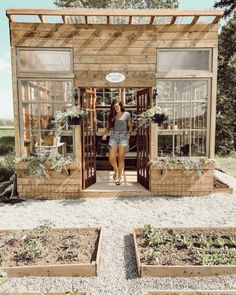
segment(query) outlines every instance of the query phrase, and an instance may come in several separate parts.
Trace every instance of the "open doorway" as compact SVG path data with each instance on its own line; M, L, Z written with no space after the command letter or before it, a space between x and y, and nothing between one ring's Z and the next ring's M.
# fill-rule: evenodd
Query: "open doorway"
M109 137L106 142L102 141L102 137L106 128L110 109L111 102L116 99L122 102L126 111L130 113L132 121L133 123L138 113L144 111L150 104L150 94L149 96L150 89L124 88L95 88L94 90L96 94L96 103L95 110L96 114L95 133L95 143L94 141L96 158L96 181L95 181L84 188L101 190L138 191L144 187L149 188L147 166L149 154L149 130L140 130L139 132L133 131L130 138L130 142L129 150L125 158L125 170L123 178L122 185L120 186L115 185L113 178L113 171L108 159L108 145Z

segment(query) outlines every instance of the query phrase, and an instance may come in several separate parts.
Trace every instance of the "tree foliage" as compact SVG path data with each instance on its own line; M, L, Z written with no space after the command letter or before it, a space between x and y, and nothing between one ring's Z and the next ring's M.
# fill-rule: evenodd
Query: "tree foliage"
M179 0L132 0L128 1L124 0L54 0L54 4L59 7L65 7L92 8L113 8L132 9L130 8L138 9L142 9L163 8L178 8Z
M224 15L225 17L229 16L232 12L236 10L236 0L218 0L214 5L215 8L224 8Z
M236 12L232 19L223 27L219 37L219 50L218 73L218 84L217 107L217 115L216 138L216 152L220 154L229 154L236 150Z

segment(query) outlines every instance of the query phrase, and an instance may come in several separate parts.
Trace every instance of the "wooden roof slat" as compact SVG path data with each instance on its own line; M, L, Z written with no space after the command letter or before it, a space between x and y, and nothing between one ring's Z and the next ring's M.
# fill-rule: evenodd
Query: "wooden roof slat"
M149 24L152 25L154 21L155 17L156 16L151 16Z
M65 15L60 16L62 17L63 23L67 23L67 20Z
M171 20L170 24L174 24L176 22L177 16L173 16Z
M218 23L221 17L222 16L215 16L214 21L213 19L212 24L214 24Z
M129 20L128 24L132 24L132 16L129 16Z
M196 17L195 15L192 21L191 24L196 24L200 16L198 15Z
M46 21L45 20L45 16L43 15L38 15L39 19L40 19L41 23L45 23Z
M201 10L189 10L167 9L132 9L128 10L124 9L96 9L62 8L64 9L58 8L52 9L8 9L6 13L8 15L37 15L60 16L64 15L71 16L113 16L172 16L222 16L223 12L219 9Z
M110 19L108 15L107 17L107 24L111 23L110 22Z
M83 17L85 17L85 24L88 24L88 16L87 15Z

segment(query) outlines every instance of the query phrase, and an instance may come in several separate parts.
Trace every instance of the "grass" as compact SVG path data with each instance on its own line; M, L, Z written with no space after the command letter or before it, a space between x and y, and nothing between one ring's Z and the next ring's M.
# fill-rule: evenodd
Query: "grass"
M235 177L236 179L236 155L232 155L234 156L224 157L216 156L215 160L216 162L216 168L218 168L231 175Z
M14 129L0 129L0 138L3 137L10 136L14 137L15 136L14 131Z

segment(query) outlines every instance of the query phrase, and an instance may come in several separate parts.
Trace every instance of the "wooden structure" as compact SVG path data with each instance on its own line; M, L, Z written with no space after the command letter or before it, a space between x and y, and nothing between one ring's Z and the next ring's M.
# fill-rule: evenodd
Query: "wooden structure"
M140 277L186 277L209 276L232 275L236 274L236 265L226 265L222 264L218 265L191 265L189 262L189 265L170 265L146 264L141 262L140 257L140 249L137 242L137 235L143 230L139 228L135 228L133 231L134 244L135 248L135 252L137 263L138 273ZM178 232L184 231L195 230L205 230L203 231L215 230L216 232L223 231L230 233L235 233L235 228L225 227L209 227L203 228L205 227L197 228L192 227L184 228L175 228L171 228ZM159 229L165 229L164 227Z
M206 156L214 159L216 98L218 22L222 15L221 11L214 9L210 10L186 11L167 9L161 10L59 9L8 9L6 13L9 18L11 45L16 151L17 156L24 157L34 153L38 149L41 154L43 143L50 133L55 132L52 123L55 113L66 109L69 104L80 103L87 111L87 115L80 126L67 130L60 140L65 145L66 153L73 153L81 162L81 168L77 176L78 182L74 179L63 180L60 197L78 197L84 194L84 190L96 182L96 169L104 167L104 158L98 159L98 146L101 142L101 137L111 100L118 97L125 103L127 110L131 112L132 116L145 110L154 102L169 109L169 124L158 129L141 129L136 137L134 133L131 138L134 142L133 169L137 169L137 181L150 191L153 182L149 180L150 170L146 163L155 156L171 154L182 155L181 147L185 152L184 156ZM53 177L41 191L36 186L25 189L29 178L22 174L21 166L17 166L19 196L38 196L59 197L55 188L58 184ZM106 79L107 74L123 74L125 79L119 82ZM25 20L29 17L29 22L23 22L18 18L23 15ZM183 146L191 146L187 153ZM192 146L196 148L192 153ZM59 145L53 145L54 149Z

